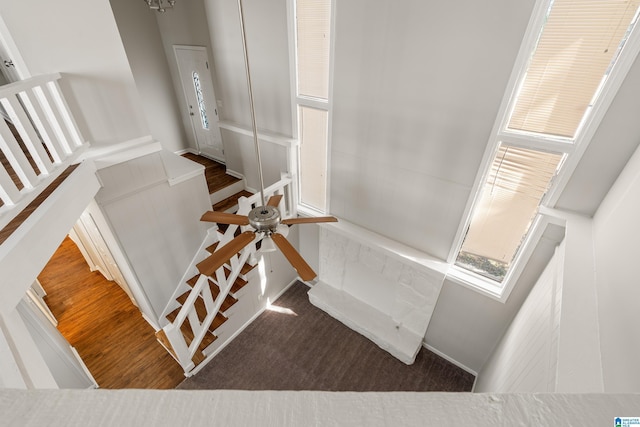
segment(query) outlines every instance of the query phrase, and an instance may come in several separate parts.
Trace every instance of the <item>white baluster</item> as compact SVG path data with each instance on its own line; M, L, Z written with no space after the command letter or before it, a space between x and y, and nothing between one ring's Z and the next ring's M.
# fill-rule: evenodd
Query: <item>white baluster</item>
M186 372L192 369L194 365L189 355L189 351L180 328L172 324L171 324L164 327L163 329L172 348L179 362L185 371Z
M37 121L38 119L34 114L28 113L24 110L27 106L24 102L30 103L28 96L23 92L20 96L20 101L15 97L9 97L1 102L19 133L23 143L27 148L32 158L42 174L49 174L54 168L48 154L44 148L36 130L33 126L32 121Z
M58 111L74 144L78 147L83 145L85 141L82 136L73 115L72 115L65 99L62 95L62 91L57 80L46 83L52 98L57 106Z
M27 188L32 188L37 184L38 178L28 159L22 150L8 126L4 120L0 120L0 148L23 184ZM25 145L29 146L29 142L25 141ZM18 125L14 120L14 123L19 130ZM4 98L2 104L5 105ZM8 104L4 107L7 108Z
M0 198L3 202L5 206L13 205L17 202L20 197L20 193L18 189L10 176L4 168L5 167L0 167Z
M47 119L47 115L41 106L37 96L33 88L22 94L21 99L24 105L33 121L49 152L53 158L54 162L59 163L67 156L65 149L60 144L57 138L55 131Z

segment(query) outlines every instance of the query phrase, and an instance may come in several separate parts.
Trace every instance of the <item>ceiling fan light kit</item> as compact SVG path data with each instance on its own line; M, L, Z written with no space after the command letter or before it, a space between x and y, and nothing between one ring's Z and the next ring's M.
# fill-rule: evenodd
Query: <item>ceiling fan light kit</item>
M296 224L328 222L337 222L337 218L332 216L309 218L294 218L282 219L280 211L278 207L282 199L283 195L272 195L265 204L264 184L258 139L249 62L244 25L244 17L242 0L238 0L241 34L245 64L253 136L260 183L260 191L262 206L254 207L247 216L221 212L209 211L202 216L200 220L230 225L249 226L254 229L245 231L217 250L209 257L197 265L200 273L210 276L233 256L254 241L257 233L262 242L261 247L261 252L268 252L275 251L277 246L297 272L301 279L306 281L313 280L317 275L286 238L289 226Z

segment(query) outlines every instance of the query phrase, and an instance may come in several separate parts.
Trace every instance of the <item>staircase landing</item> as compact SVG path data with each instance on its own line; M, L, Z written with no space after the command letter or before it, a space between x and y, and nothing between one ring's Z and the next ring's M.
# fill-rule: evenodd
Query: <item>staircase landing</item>
M226 167L222 164L203 156L190 153L186 153L181 156L205 166L205 175L210 195L213 194L229 186L241 181L241 179L232 176L226 173Z

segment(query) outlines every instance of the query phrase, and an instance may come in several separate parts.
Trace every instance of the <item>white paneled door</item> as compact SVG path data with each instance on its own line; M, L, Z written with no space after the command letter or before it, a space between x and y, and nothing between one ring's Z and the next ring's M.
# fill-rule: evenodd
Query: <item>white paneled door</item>
M206 48L197 46L181 46L175 45L174 50L177 62L183 91L198 152L220 161L224 162L224 153L221 135L218 123L218 114L209 61L207 55Z

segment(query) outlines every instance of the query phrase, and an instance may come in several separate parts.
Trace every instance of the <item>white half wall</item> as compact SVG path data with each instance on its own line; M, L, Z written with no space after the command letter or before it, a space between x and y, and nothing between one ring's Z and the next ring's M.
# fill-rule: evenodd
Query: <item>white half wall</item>
M202 166L167 151L150 154L101 169L97 172L103 184L95 199L105 216L140 285L154 312L144 314L164 326L158 317L169 302L206 234L207 225L199 220L201 215L211 208ZM180 181L181 175L185 175L187 179ZM176 180L176 184L171 184L171 180Z

